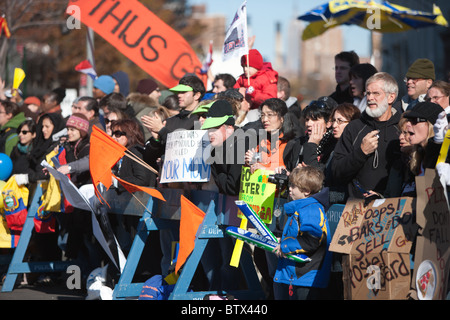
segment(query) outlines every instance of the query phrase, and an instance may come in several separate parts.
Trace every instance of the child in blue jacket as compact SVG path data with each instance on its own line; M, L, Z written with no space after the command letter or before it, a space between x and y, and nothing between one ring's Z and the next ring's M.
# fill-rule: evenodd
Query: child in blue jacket
M329 200L328 188L323 188L324 173L315 167L296 167L290 174L290 197L294 200L284 205L287 218L281 239L280 245L276 250L279 260L274 279L274 291L275 299L282 300L306 300L319 299L321 291L328 286L331 267L331 254L328 250L331 240L328 222L326 216ZM311 262L299 263L284 257L284 254L304 253L311 258Z

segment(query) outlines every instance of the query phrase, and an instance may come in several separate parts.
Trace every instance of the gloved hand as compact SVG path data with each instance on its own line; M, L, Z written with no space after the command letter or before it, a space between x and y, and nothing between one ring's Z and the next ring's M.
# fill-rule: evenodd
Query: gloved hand
M16 174L14 175L16 182L19 186L28 184L29 182L28 174Z
M445 110L438 115L438 118L435 123L433 127L434 133L434 142L437 143L442 143L444 139L446 132L448 128L448 122Z
M450 164L448 163L441 162L436 165L436 170L439 176L444 178L444 180L447 186L450 186Z

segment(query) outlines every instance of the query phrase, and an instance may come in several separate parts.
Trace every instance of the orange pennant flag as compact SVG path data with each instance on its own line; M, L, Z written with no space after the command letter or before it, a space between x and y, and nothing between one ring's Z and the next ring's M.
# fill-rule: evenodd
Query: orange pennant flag
M121 184L128 192L132 193L138 191L142 191L150 195L155 198L159 199L163 201L166 201L162 194L157 190L153 188L142 186L135 185L117 177L118 176L113 175Z
M94 186L96 195L100 200L101 196L97 188L99 183L101 183L108 189L112 184L112 174L111 169L124 155L126 148L118 143L104 132L96 126L93 126L92 134L90 139L89 164L92 181Z
M195 237L199 227L203 221L205 213L196 206L185 197L182 194L180 199L181 205L181 215L180 219L179 242L179 250L175 270L176 275L181 267L182 267L186 260L193 250L195 246Z

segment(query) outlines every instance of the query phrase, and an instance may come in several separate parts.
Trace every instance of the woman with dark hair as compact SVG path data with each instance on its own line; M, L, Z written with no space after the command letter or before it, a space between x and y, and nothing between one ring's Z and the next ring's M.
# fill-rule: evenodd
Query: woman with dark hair
M33 141L32 148L29 157L29 164L22 174L15 174L16 182L20 185L24 185L29 183L33 183L39 180L47 180L49 177L47 172L43 170L44 168L41 164L42 160L45 160L46 155L50 153L59 142L58 138L54 141L53 136L57 137L57 134L63 135L62 131L65 127L65 121L59 113L46 113L40 117L37 124L36 137Z
M18 127L17 130L19 141L17 145L13 149L10 156L13 164L13 169L12 174L16 174L25 173L29 165L29 156L33 146L33 141L36 137L36 125L34 121L30 119L23 121Z
M278 174L283 169L290 171L295 167L295 163L292 163L294 148L295 144L294 139L299 132L299 125L298 120L292 114L288 112L287 106L283 100L276 98L271 98L264 101L260 106L261 116L261 123L267 135L260 137L259 145L255 148L252 148L246 152L245 159L246 165L250 166L252 172L261 168L273 171Z
M65 159L67 163L73 162L89 155L90 144L89 125L88 119L82 113L73 113L68 119L66 125L68 131L67 136L67 141L63 144L65 151ZM70 174L71 181L78 187L91 183L90 173L88 170L83 172L74 172Z
M120 144L125 147L138 158L143 159L144 145L144 137L137 121L129 119L124 119L111 122L111 136ZM149 186L151 176L151 172L141 164L126 156L121 159L118 162L113 168L114 174L118 177L133 184L143 186ZM117 186L119 193L126 191L124 187L119 184Z
M359 108L362 113L365 110L367 102L365 95L365 86L367 79L373 75L378 72L374 66L369 63L363 63L355 65L351 68L349 73L350 77L350 87L353 98L353 104Z
M350 103L344 103L339 105L335 108L331 114L330 119L331 124L332 122L332 134L336 142L340 138L345 128L351 121L359 118L361 114L360 110L354 105ZM325 186L329 188L330 194L330 205L336 203L345 204L348 197L347 186L342 184L341 182L334 179L332 171L331 166L334 150L333 149L330 156L325 169Z
M333 110L337 105L335 101L328 97L323 97L318 99L320 100L313 101L302 111L302 115L305 121L306 136L300 138L299 140L301 147L298 158L298 163L303 166L313 166L318 168L324 170L336 143L336 140L333 135L332 131L333 131L330 117Z

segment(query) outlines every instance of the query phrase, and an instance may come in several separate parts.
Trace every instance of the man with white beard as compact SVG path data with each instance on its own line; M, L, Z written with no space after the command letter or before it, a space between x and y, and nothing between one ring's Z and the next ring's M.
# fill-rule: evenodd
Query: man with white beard
M334 150L332 169L334 177L348 185L349 198L374 198L383 196L386 187L390 169L396 160L400 158L399 131L397 126L401 113L391 106L396 101L398 93L398 86L396 80L390 75L384 72L380 72L367 79L366 86L367 106L360 118L349 123L344 130Z

